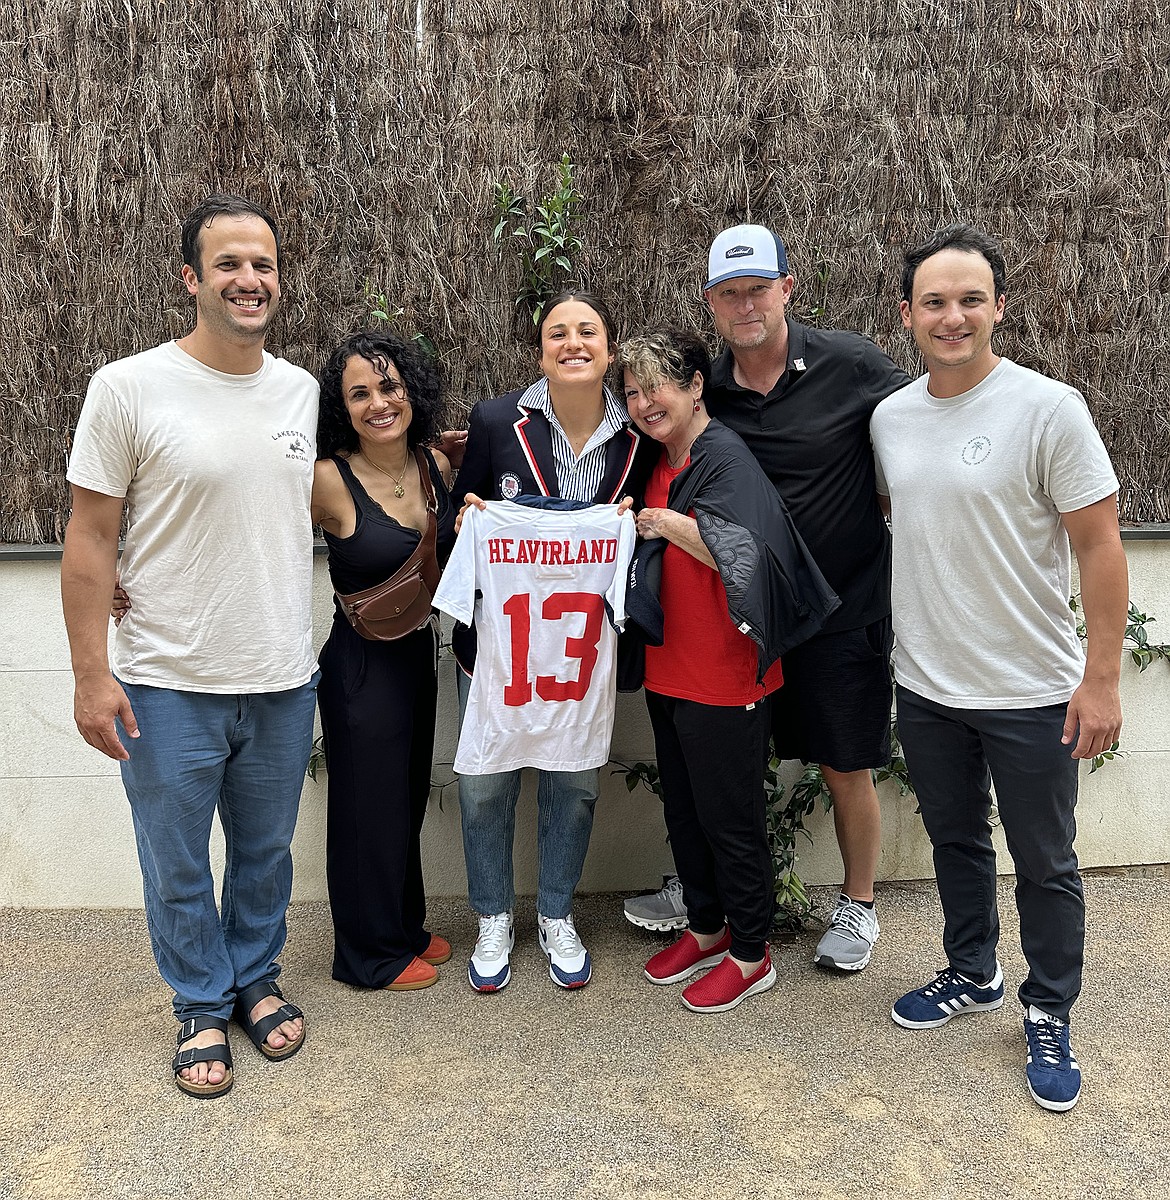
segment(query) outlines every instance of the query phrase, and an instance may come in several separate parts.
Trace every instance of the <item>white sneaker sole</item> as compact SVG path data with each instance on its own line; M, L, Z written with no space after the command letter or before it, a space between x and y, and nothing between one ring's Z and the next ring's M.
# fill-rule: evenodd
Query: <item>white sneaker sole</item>
M629 922L640 928L656 932L670 932L688 928L689 922L685 915L657 920L633 915L628 911L624 909L624 915Z
M1079 1099L1079 1090L1075 1097L1071 1100L1066 1102L1057 1102L1048 1100L1040 1097L1028 1082L1028 1089L1032 1098L1038 1105L1046 1110L1056 1112L1064 1112L1070 1110L1076 1104Z
M655 977L644 969L644 975L651 983L664 986L673 984L689 978L700 971L717 966L729 952L723 951L716 955L710 956L700 960L684 970L669 977Z
M680 997L682 1004L691 1011L698 1013L720 1013L728 1011L737 1006L749 997L772 988L776 982L777 976L773 965L766 976L742 992L733 1000L722 1005L710 1006L697 1006L687 1001L684 997Z

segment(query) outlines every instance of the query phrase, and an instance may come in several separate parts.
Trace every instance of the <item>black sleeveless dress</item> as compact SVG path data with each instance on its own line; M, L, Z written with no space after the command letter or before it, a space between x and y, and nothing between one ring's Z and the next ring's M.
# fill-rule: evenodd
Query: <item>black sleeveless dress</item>
M327 879L335 932L334 979L360 987L381 988L394 981L429 941L419 839L430 788L436 709L437 627L428 626L392 643L364 640L351 626L336 604L332 629L319 658L321 677L317 693L322 720L328 786ZM393 520L370 498L344 458L333 458L354 501L357 521L354 534L344 539L325 533L330 576L336 590L347 594L384 581L405 562L420 541L420 533ZM455 510L434 461L427 454L438 503L437 550L442 564L453 546Z

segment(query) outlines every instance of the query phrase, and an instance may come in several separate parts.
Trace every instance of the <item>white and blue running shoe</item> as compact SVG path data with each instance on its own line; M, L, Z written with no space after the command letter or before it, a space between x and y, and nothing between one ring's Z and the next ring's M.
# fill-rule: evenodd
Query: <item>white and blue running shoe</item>
M503 989L510 980L510 954L514 946L514 932L512 915L509 911L487 916L479 916L479 934L468 967L468 978L473 989L480 992L493 992Z
M560 919L548 918L538 913L538 935L541 948L548 959L551 979L562 988L573 989L585 986L591 978L591 959L577 932L571 915Z

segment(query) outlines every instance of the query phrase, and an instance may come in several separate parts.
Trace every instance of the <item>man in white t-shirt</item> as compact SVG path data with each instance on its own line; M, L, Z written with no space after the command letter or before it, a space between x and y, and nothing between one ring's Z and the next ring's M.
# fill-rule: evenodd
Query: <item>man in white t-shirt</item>
M226 1024L233 1015L268 1059L288 1058L304 1043L303 1015L276 985L291 883L290 845L312 733L317 670L311 644L312 536L309 509L317 415L317 386L309 374L263 351L280 296L280 236L270 215L242 197L218 195L199 205L182 223L183 281L196 303L196 324L188 336L102 367L90 382L66 472L74 495L62 560L62 598L75 678L75 720L84 740L119 762L135 828L152 949L181 1023L173 1069L179 1089L199 1097L222 1095L233 1083ZM134 604L117 631L112 664L107 655L107 625L124 507L128 523L120 573ZM217 808L228 848L220 910L216 906L207 844Z
M990 338L1005 309L1005 263L997 242L969 225L947 228L905 256L901 313L922 354L928 373L881 402L870 422L879 479L893 531L893 609L898 729L931 844L944 920L947 970L893 1004L892 1018L907 1029L935 1028L959 1014L1002 1007L1005 981L998 962L995 859L990 830L991 784L1016 874L1016 898L1028 974L1019 989L1028 1049L1026 1076L1032 1097L1047 1110L1066 1111L1078 1098L1082 1074L1069 1044L1069 1012L1080 992L1084 945L1084 899L1073 845L1079 762L1111 748L1120 734L1119 671L1128 600L1127 568L1118 528L1117 479L1080 393L994 354ZM1077 556L1088 643L1085 656L1070 606L1070 546Z

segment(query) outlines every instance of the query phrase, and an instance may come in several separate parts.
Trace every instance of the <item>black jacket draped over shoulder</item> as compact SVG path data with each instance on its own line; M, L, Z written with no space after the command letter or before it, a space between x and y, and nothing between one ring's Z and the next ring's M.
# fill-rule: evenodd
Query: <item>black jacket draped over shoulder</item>
M668 507L685 515L693 509L701 539L715 561L727 595L728 611L732 622L758 645L758 682L778 657L815 635L840 603L799 535L781 498L741 438L714 418L691 446L690 463L675 479L669 490ZM666 540L658 537L640 544L631 567L627 596L629 642L624 649L620 687L630 691L639 684L636 643L662 644L662 614L657 595Z

